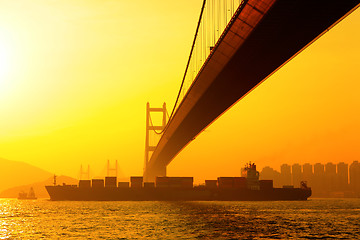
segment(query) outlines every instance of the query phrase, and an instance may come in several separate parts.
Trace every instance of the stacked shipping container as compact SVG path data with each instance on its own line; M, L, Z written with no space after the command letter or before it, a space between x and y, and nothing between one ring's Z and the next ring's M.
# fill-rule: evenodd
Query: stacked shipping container
M217 188L217 180L205 180L205 187L208 188Z
M129 182L118 182L118 188L129 188Z
M246 178L244 177L218 177L217 183L219 188L246 188Z
M79 180L79 187L82 188L91 188L91 180Z
M143 184L144 188L154 188L155 187L155 183L153 182L144 182Z
M117 187L117 177L105 177L105 187Z
M155 186L158 188L170 187L171 188L192 188L193 186L193 177L156 177L155 182Z
M143 177L137 176L133 176L131 177L130 178L131 188L142 188L143 186Z
M103 188L104 186L104 179L92 179L92 187L95 188Z
M261 190L266 190L273 189L273 180L259 180L260 191Z

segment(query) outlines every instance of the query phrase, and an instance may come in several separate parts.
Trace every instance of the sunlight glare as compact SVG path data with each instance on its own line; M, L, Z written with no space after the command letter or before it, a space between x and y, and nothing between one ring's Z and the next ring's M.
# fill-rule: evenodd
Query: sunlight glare
M8 72L9 66L9 51L2 38L0 36L0 77L3 78L6 74ZM2 80L1 82L3 82Z
M11 60L10 41L7 41L7 40L3 34L0 34L0 93L2 96L8 94L8 92L11 87L10 73L11 63L10 65Z

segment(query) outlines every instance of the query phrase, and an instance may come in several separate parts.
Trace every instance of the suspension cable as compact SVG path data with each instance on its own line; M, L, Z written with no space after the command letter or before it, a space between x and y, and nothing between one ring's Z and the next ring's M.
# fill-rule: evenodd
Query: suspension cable
M177 96L176 100L174 105L170 116L168 121L166 125L162 131L158 132L155 130L153 131L157 134L162 134L168 127L170 120L173 116L180 97L181 91L182 91L185 80L190 63L193 52L195 45L198 33L200 27L201 21L205 6L206 2L206 0L204 0L202 6L198 22L194 37L194 38L189 56L188 60L183 77ZM151 118L150 116L150 120L151 122Z
M154 127L151 116L151 114L149 114L150 125L153 127L153 131L157 134L161 134L164 129L160 132L157 132L155 128Z

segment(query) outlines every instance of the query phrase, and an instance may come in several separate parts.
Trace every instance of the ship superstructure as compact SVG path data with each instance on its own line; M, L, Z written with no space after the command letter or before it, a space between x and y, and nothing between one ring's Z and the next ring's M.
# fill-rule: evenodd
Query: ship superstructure
M259 172L256 170L256 166L255 163L248 162L250 163L248 165L247 163L243 169L242 169L241 173L242 177L245 177L246 179L247 184L247 188L253 190L259 190L260 188L259 176Z

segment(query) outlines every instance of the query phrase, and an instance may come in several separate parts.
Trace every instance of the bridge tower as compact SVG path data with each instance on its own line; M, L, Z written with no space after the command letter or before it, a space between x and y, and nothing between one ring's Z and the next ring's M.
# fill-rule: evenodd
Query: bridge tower
M84 174L86 177L86 179L90 180L90 167L88 164L87 171L83 170L82 164L81 163L80 170L80 179L81 181Z
M110 176L110 172L113 171L115 173L115 177L117 177L118 169L118 162L116 159L115 166L116 167L112 168L110 166L110 161L108 158L107 163L107 176Z
M149 102L147 102L146 111L146 129L145 150L144 172L144 181L154 181L155 177L158 176L166 176L166 166L167 165L155 167L157 168L148 169L148 164L151 157L152 152L155 150L156 146L154 146L150 145L150 134L153 130L154 132L159 131L163 131L166 125L166 117L167 113L166 108L166 103L164 102L162 108L150 108L150 106ZM160 112L163 114L162 119L162 125L160 126L154 126L151 119L151 112Z

